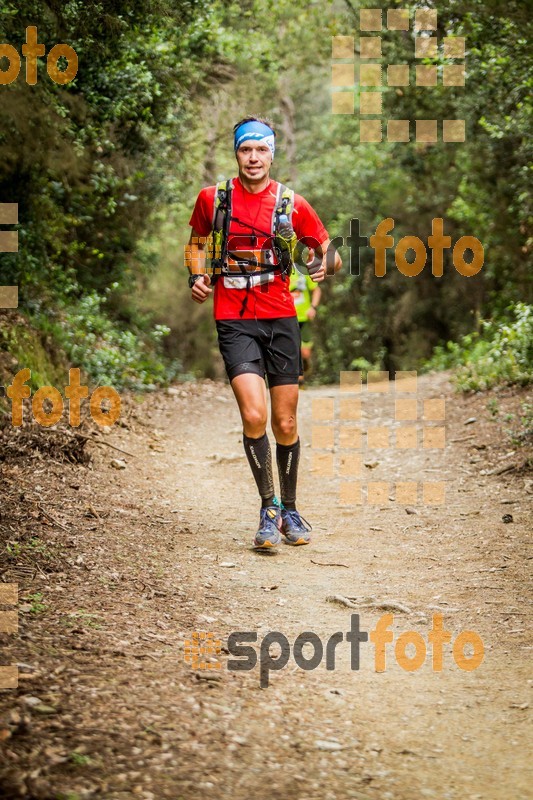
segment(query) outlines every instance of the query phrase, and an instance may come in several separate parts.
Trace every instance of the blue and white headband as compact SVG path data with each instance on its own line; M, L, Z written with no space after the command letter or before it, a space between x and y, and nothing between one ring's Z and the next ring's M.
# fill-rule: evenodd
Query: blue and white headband
M274 159L275 149L275 136L273 130L268 126L263 123L256 121L250 121L244 123L236 130L234 140L234 148L236 152L243 141L251 140L262 141L268 146L272 154L272 159Z

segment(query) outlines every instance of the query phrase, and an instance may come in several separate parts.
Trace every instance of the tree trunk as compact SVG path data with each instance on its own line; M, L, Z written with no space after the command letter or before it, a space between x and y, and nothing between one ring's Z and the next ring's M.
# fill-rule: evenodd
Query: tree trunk
M282 113L282 123L281 127L284 138L284 148L287 160L288 168L289 180L292 186L297 180L296 147L295 122L295 113L294 104L290 96L284 96L280 98L280 109Z

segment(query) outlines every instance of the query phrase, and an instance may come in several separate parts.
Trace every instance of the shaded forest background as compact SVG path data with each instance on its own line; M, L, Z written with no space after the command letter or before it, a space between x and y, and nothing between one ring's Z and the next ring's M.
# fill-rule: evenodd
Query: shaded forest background
M336 382L339 369L418 369L462 363L467 373L473 360L485 358L482 380L466 374L463 389L489 385L500 379L524 383L531 380L533 325L531 290L532 217L530 187L532 178L530 16L527 2L443 0L410 4L412 21L415 7L437 7L439 40L448 33L467 37L467 86L385 89L383 118L466 119L466 143L360 144L358 116L331 115L331 36L357 34L360 4L355 0L331 3L302 0L181 1L0 0L0 40L21 49L27 25L35 25L47 51L56 43L68 43L78 52L79 70L74 82L62 87L48 79L45 58L39 59L38 84L26 85L23 66L17 82L0 88L0 202L19 203L19 254L0 254L0 285L19 284L20 308L15 312L0 312L0 378L29 366L34 385L64 385L67 366L82 366L90 383L145 390L179 377L221 376L210 304L200 308L191 302L182 258L190 214L199 188L236 173L230 137L234 121L249 113L271 117L279 130L274 176L305 196L317 210L332 236L349 236L349 219L357 217L366 236L387 216L395 219L395 239L411 234L427 241L433 217L442 217L453 243L464 234L477 237L485 247L485 265L477 277L465 278L454 270L449 250L442 279L433 278L429 264L418 278L404 277L391 262L385 278L375 278L371 250L362 251L360 277L344 272L328 282L316 327L316 379ZM412 24L409 32L383 32L383 63L415 63ZM403 3L381 2L382 9L404 7ZM340 249L346 265L349 251Z

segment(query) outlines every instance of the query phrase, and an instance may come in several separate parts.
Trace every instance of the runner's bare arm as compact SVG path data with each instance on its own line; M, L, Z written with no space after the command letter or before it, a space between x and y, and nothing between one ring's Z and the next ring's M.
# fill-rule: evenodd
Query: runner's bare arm
M318 286L313 289L311 296L311 305L307 312L307 316L309 320L313 320L316 316L316 310L320 302L322 292L321 288Z
M185 249L185 265L188 269L191 275L198 274L204 275L202 279L196 281L191 291L191 296L194 301L198 303L203 303L208 297L212 290L209 286L211 282L210 276L206 272L205 237L200 236L200 234L192 228L189 243Z

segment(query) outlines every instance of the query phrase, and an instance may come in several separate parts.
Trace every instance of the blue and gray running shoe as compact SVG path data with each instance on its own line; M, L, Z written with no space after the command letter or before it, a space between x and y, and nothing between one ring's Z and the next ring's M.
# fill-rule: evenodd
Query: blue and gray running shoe
M279 544L281 540L281 519L280 508L276 505L260 509L260 521L259 528L255 536L253 544L255 548L270 548Z
M293 545L304 545L310 542L310 533L312 526L301 516L297 510L286 509L282 507L281 513L282 527L282 532L285 538L286 543Z

